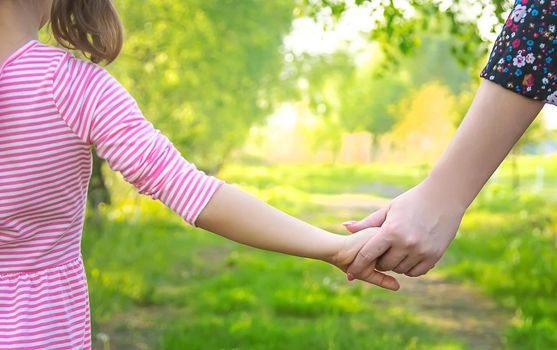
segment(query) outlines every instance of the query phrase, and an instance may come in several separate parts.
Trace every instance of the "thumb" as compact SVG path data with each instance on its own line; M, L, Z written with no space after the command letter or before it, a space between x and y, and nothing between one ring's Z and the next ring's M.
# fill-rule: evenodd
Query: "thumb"
M387 278L385 274L375 271L375 265L376 259L385 253L391 247L391 243L384 234L383 235L379 229L379 232L371 237L358 252L355 258L346 270L348 279L351 280L355 278L362 279L382 287L389 289L397 289L392 283L391 278Z
M343 223L346 229L352 233L357 232L363 229L371 227L378 227L382 226L386 218L388 212L390 208L390 204L376 211L365 218L359 221L350 221Z

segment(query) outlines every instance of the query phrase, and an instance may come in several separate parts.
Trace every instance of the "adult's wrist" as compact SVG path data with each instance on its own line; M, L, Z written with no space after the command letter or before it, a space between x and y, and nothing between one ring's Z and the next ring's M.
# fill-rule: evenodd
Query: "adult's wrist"
M469 189L461 187L462 185L455 182L449 181L446 178L432 172L427 178L422 181L419 186L421 190L425 192L428 199L435 201L449 211L463 215L475 197L475 194Z

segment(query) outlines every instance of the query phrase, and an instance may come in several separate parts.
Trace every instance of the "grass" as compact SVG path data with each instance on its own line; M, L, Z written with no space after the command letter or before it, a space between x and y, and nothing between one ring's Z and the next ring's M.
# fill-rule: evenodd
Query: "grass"
M441 270L448 278L463 280L479 285L496 299L502 305L514 311L512 328L507 332L508 349L548 349L557 347L557 258L556 216L552 213L555 203L545 200L543 196L509 192L500 193L496 187L492 187L484 193L463 220L460 234L450 249L448 258ZM495 195L489 192L499 192Z
M323 263L250 249L205 232L189 228L159 203L132 195L129 187L113 181L114 205L102 208L102 219L95 224L89 220L84 235L83 248L89 280L94 333L111 332L113 344L127 344L132 348L155 349L376 349L474 349L466 339L426 324L420 315L400 307L399 295L358 284L346 283L343 274ZM557 347L557 266L555 228L557 216L552 215L549 197L557 174L556 159L521 159L522 186L526 191L511 191L509 165L503 165L495 180L480 196L464 220L459 234L438 271L448 278L479 286L503 306L514 311L513 323L506 333L506 347L510 349L547 349ZM427 174L428 166L378 165L325 167L326 166L298 166L253 167L237 166L224 169L220 176L230 182L236 182L259 197L288 212L325 227L338 227L337 223L349 218L323 212L322 208L310 200L313 193L369 192L387 196L412 186ZM538 168L543 165L545 169L544 191L533 195Z
M324 263L253 250L200 231L187 228L156 203L140 200L132 205L121 204L116 207L136 209L107 210L102 230L87 230L84 244L95 332L103 324L110 323L114 315L140 308L171 310L169 314L148 316L144 321L149 324L155 340L149 347L159 349L301 349L305 348L336 349L373 347L387 349L465 349L463 342L424 326L417 316L398 307L382 308L386 300L393 297L391 293L355 284L347 284L343 275Z

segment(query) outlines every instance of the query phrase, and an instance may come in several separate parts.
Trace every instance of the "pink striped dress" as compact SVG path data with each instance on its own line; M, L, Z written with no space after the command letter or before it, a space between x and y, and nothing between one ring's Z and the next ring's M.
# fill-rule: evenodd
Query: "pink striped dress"
M25 44L4 61L0 69L0 349L90 349L90 321L87 284L80 249L88 184L91 172L91 145L95 145L99 156L107 160L112 169L121 172L126 180L136 186L139 192L160 200L190 224L194 224L199 214L222 182L201 172L183 158L170 142L144 118L135 101L120 84L101 67L76 58L66 51L48 46L34 40Z

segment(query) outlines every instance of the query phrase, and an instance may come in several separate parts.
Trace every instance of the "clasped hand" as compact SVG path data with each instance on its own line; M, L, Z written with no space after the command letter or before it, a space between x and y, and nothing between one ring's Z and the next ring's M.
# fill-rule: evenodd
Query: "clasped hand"
M367 228L376 227L376 231L361 248L346 269L348 280L360 279L388 289L397 290L398 282L392 277L384 274L379 271L391 271L413 277L423 275L433 268L443 255L450 243L454 238L463 216L465 209L432 188L422 183L391 201L389 204L361 220L344 223L345 227L351 232L356 234Z

